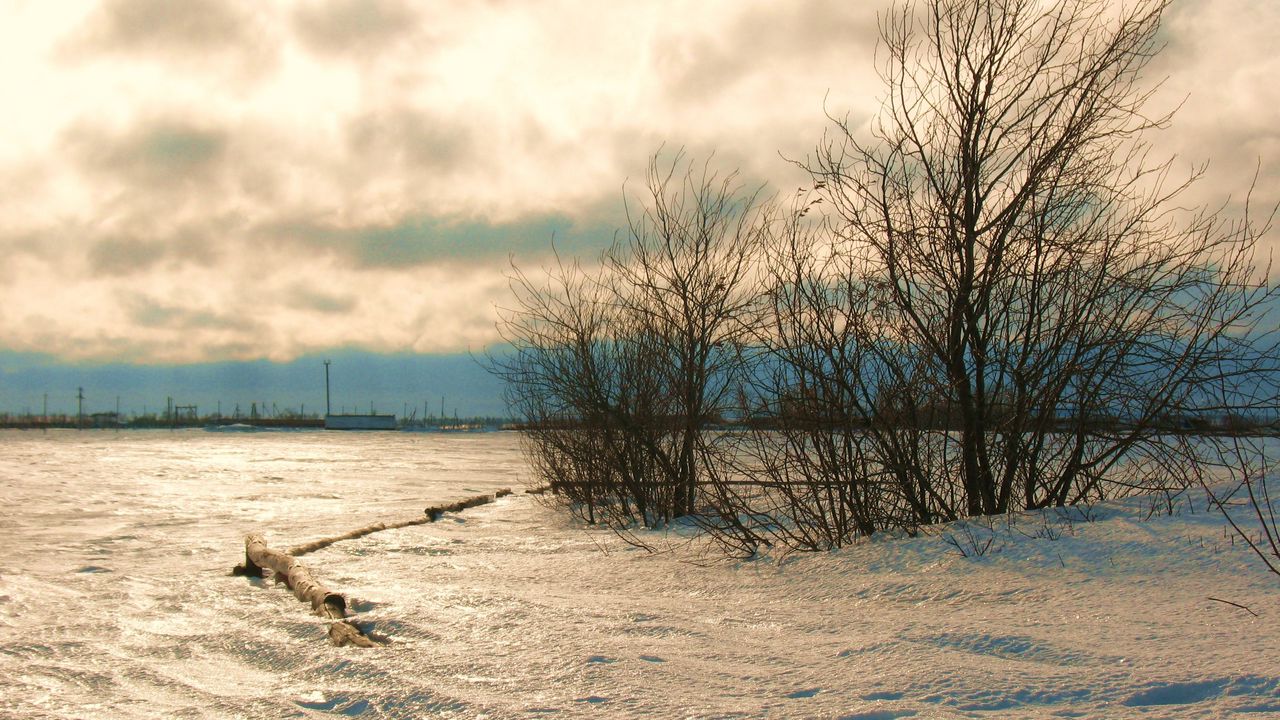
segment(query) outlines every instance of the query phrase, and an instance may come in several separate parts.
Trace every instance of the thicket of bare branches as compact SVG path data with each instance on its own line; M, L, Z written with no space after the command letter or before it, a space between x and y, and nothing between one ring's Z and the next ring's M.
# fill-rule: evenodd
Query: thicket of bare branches
M1275 405L1272 356L1252 327L1275 292L1258 279L1252 251L1266 224L1225 220L1213 212L1174 213L1179 196L1198 176L1172 181L1172 162L1151 163L1144 135L1168 122L1145 114L1152 90L1140 83L1142 71L1157 50L1156 33L1165 2L1139 2L1121 11L1095 0L973 2L936 0L891 14L882 22L886 103L867 140L842 121L808 164L830 219L822 248L783 278L779 316L800 348L841 346L838 357L814 363L790 348L783 353L797 378L824 373L823 363L844 365L837 389L799 384L789 393L828 396L867 427L865 444L914 521L927 522L1086 501L1170 482L1189 482L1188 457L1161 438L1178 419ZM1224 404L1204 389L1227 386Z
M698 488L712 482L727 465L716 424L736 405L735 391L741 387L743 319L755 296L750 287L759 249L771 221L768 207L755 192L742 188L735 174L720 176L707 165L696 166L680 153L669 160L654 156L639 203L628 201L628 227L589 271L575 262L550 267L542 280L516 270L511 277L515 305L505 316L501 331L515 351L494 363L507 382L509 406L526 421L525 442L537 475L590 520L657 527L695 512Z
M1235 534L1273 574L1280 576L1280 524L1276 512L1280 499L1272 496L1278 482L1273 461L1269 460L1265 439L1257 436L1247 437L1233 436L1222 441L1222 451L1216 461L1205 462L1206 470L1199 479L1211 505L1219 510Z
M1211 435L1196 442L1169 439L1191 428L1277 409L1275 331L1260 322L1278 296L1255 259L1256 244L1271 220L1178 209L1199 170L1178 178L1173 160L1153 161L1147 135L1168 125L1170 115L1148 115L1154 89L1142 75L1159 48L1157 31L1168 0L1141 0L1121 8L1099 0L932 0L902 5L881 20L880 70L887 96L868 133L840 118L804 165L814 185L785 219L708 173L679 175L651 165L646 206L596 270L560 265L544 287L516 274L516 306L504 328L517 353L505 366L515 410L531 422L526 437L538 467L594 518L600 507L652 526L692 512L727 546L742 553L773 541L808 550L835 547L880 530L1080 502L1194 482L1219 448ZM743 421L741 433L714 432L712 421L728 414Z

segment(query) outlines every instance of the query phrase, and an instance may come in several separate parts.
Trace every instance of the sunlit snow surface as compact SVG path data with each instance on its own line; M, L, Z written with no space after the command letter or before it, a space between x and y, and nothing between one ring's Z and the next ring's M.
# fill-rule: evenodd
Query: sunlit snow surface
M391 643L376 649L333 648L321 622L279 585L229 576L250 530L281 548L377 522L415 517L427 504L525 484L528 476L513 435L186 432L0 433L0 716L25 718L530 717L1100 717L1280 717L1280 581L1223 532L1224 523L1195 495L1170 518L1139 498L1093 509L1089 516L1033 515L999 522L991 553L965 559L939 537L887 538L832 553L726 562L672 533L651 538L676 548L655 556L625 544L606 531L584 527L520 494L431 523L342 542L305 557L319 579L350 597L361 625ZM1254 615L1209 597L1247 605Z

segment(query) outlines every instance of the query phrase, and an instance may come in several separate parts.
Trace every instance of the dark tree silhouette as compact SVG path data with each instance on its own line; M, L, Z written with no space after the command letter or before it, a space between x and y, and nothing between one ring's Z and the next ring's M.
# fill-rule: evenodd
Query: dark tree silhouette
M756 193L742 189L735 175L719 176L708 165L696 166L679 153L668 162L654 156L639 205L628 201L628 225L595 266L585 270L580 264L559 262L539 281L516 269L511 277L516 306L505 314L500 328L514 352L493 365L507 379L510 407L526 421L526 444L537 474L593 520L607 520L621 527L637 521L651 528L695 512L699 485L725 465L714 423L732 408L743 368L740 351L748 310L756 295L751 289L759 247L768 230L771 215Z
M1152 163L1145 134L1165 126L1170 116L1146 113L1154 88L1142 84L1142 72L1158 49L1157 30L1167 1L1148 0L1119 7L1095 0L933 0L901 7L882 20L883 77L888 95L867 139L842 120L807 165L831 221L823 266L800 264L800 276L778 278L787 285L830 289L809 295L804 313L784 312L784 323L825 312L857 330L851 342L831 333L797 340L802 343L843 343L851 357L842 403L871 428L878 463L897 480L900 497L922 521L1078 502L1157 483L1189 481L1186 463L1196 461L1161 439L1174 419L1275 406L1273 338L1256 325L1276 293L1254 262L1254 244L1271 223L1176 209L1179 198L1200 172L1173 181L1172 161Z
M1148 112L1157 88L1142 75L1160 49L1158 31L1169 0L1140 0L1121 6L1101 0L929 0L901 4L881 19L880 72L886 91L880 113L865 130L840 117L803 166L813 179L788 216L726 178L682 161L650 164L644 199L613 247L592 267L559 262L542 281L514 272L515 305L501 326L514 351L496 369L508 379L512 411L528 420L526 438L536 472L590 519L655 526L691 513L733 552L750 553L762 542L822 550L880 530L1103 499L1137 491L1188 487L1227 451L1224 437L1277 408L1277 332L1267 312L1280 298L1254 253L1274 214L1231 216L1219 210L1180 207L1203 168L1176 174L1174 160L1154 161L1148 138L1170 122L1173 114ZM740 417L743 431L720 431L717 419Z

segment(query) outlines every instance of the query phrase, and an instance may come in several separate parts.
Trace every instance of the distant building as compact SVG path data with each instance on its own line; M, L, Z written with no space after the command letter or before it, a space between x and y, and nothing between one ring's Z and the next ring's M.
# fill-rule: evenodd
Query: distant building
M97 429L114 428L119 428L121 424L118 413L114 412L103 412L99 413L94 413L90 415L90 427Z

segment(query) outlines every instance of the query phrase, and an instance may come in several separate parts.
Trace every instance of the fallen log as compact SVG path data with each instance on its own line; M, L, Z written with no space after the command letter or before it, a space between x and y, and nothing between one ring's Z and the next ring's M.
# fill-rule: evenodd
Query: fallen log
M489 503L513 493L510 489L504 488L491 495L479 495L452 503L424 508L424 513L431 521L435 521L445 513L450 512L459 512L466 509Z
M423 516L392 522L379 522L336 536L321 539L293 547L287 551L289 555L296 557L316 551L340 541L359 538L380 531L430 523L436 521L446 512L459 512L466 509L493 502L497 499L513 494L511 490L503 488L494 493L475 496L454 502L425 508Z
M344 540L358 538L378 531L434 522L446 512L456 512L488 503L511 494L511 489L502 489L493 494L476 496L455 502L426 508L422 516L392 523L378 522L344 534L314 541L281 552L268 547L264 538L258 534L247 535L245 539L245 562L233 568L232 574L262 577L264 569L271 571L278 582L283 582L299 600L310 604L314 612L332 621L328 630L329 639L337 646L353 645L361 647L372 647L380 644L369 637L347 618L345 598L340 594L329 591L316 580L309 570L295 558Z
M245 564L232 570L235 574L261 576L264 568L273 571L276 579L283 582L299 600L309 603L315 613L331 621L328 630L329 639L337 646L352 645L363 647L372 647L378 645L353 623L346 619L347 602L341 594L329 591L315 579L308 568L290 555L269 548L261 535L251 534L245 537Z

